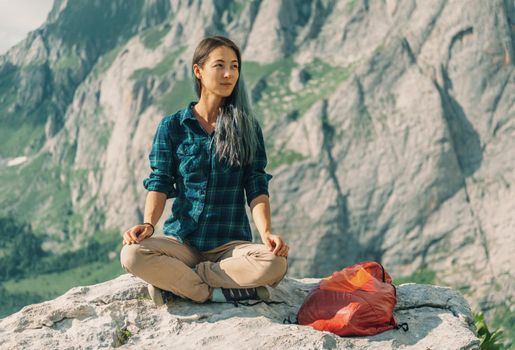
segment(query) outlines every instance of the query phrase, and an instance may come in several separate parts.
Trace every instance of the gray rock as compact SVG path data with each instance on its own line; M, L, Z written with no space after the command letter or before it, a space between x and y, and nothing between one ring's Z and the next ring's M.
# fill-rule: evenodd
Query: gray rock
M318 279L300 279L285 278L277 288L271 290L273 300L284 303L267 305L262 303L252 306L240 306L236 308L231 304L208 303L197 304L184 299L177 299L165 306L156 308L148 296L145 282L127 273L111 281L95 285L72 288L67 293L56 299L24 307L21 311L0 320L0 348L5 349L19 348L30 349L50 348L55 349L90 349L115 347L165 349L173 348L196 349L208 347L212 349L319 349L323 348L382 349L479 349L479 341L475 335L469 306L463 297L452 289L426 285L406 284L398 287L398 305L394 314L398 321L409 323L409 331L393 330L367 337L340 337L331 333L317 331L307 326L282 323L287 318L294 319L299 308L308 292L318 283ZM120 343L119 336L128 330L131 335L125 338L126 344Z

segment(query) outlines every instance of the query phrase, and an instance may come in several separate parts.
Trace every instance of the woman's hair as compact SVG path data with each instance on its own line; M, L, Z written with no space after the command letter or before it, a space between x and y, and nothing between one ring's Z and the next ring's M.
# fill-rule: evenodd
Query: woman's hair
M219 160L224 160L229 166L243 166L252 162L258 143L258 123L253 113L241 72L241 57L240 50L234 42L227 38L220 36L212 36L202 40L197 47L194 53L192 61L192 69L194 64L196 64L202 67L206 62L211 51L219 47L224 46L233 50L237 56L239 76L231 95L223 99L215 128L214 144ZM200 98L201 94L201 81L193 74L196 95Z

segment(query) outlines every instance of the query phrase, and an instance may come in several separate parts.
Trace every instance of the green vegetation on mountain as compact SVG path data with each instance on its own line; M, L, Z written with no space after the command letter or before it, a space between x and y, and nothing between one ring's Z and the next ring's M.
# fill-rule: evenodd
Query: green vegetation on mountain
M349 78L354 66L344 67L337 67L317 59L301 67L290 58L269 64L261 64L250 60L243 63L243 75L253 98L254 107L257 117L262 123L282 119L292 121L302 118L303 114L318 101L331 95L339 84ZM302 154L279 147L275 148L268 145L270 170L282 164L290 164L305 159ZM297 91L292 91L289 85L292 78L292 73L295 68L302 69L305 76L309 77L302 88ZM356 127L365 137L367 132L367 120L356 122Z
M64 179L69 178L69 174L73 170L68 166L57 166L52 163L50 154L44 153L21 165L4 168L0 172L0 209L0 215L6 216L25 217L30 213L30 221L36 229L42 229L48 224L60 223L61 229L66 232L70 229L64 223L73 215L69 183L61 181L61 177ZM12 202L15 197L17 202Z
M186 48L182 47L166 55L158 64L151 68L145 68L139 69L134 71L130 78L134 80L143 80L150 76L153 76L159 78L164 76L167 74L173 73L172 69L173 69L175 62L179 56L183 53Z
M93 46L99 49L103 49L113 47L124 37L132 37L138 30L137 25L141 20L144 2L143 0L133 0L128 6L117 1L113 1L107 9L103 2L69 1L60 16L60 20L53 22L47 24L48 31L62 40L64 44L70 47L79 43L82 45Z
M267 169L272 170L283 164L291 165L295 162L303 160L306 158L303 154L295 151L282 149L282 150L274 152L268 152L274 155L270 157L270 160L268 164Z
M396 278L394 280L394 284L399 285L405 283L431 284L435 284L436 280L436 271L426 268L422 268L417 270L410 275L402 277Z
M112 1L107 8L103 2L92 2L74 1L68 2L60 14L58 20L47 22L39 33L46 44L53 43L57 55L51 62L38 58L26 66L16 66L6 62L0 68L0 124L0 138L3 142L0 148L0 157L14 157L34 153L40 149L46 140L44 129L47 119L52 115L61 125L65 112L72 100L77 86L86 78L94 65L93 76L97 76L108 68L128 40L141 30L142 15L144 10L144 0L134 0L128 4L122 1ZM146 41L153 45L164 32L150 35L150 31ZM168 17L168 12L160 12L158 17L154 18L155 22L163 21Z
M168 23L163 24L165 25L160 25L152 27L147 29L141 33L142 42L146 48L152 50L156 48L161 44L162 40L166 34L170 31L171 27Z
M99 58L93 68L91 73L93 77L98 78L98 76L108 70L111 66L115 59L123 48L126 46L126 42L124 42L111 49L101 56Z
M24 305L54 298L62 294L72 287L97 283L111 279L123 273L118 257L121 246L121 236L116 232L98 232L91 238L85 246L77 250L57 254L43 251L41 247L45 236L41 233L35 234L28 224L17 222L11 218L0 218L0 233L4 239L0 241L0 264L2 268L0 276L0 297L2 301L2 307L0 311L0 318L20 309Z
M26 150L39 149L42 145L44 141L44 116L33 111L31 115L27 116L30 111L24 110L23 101L20 101L20 97L32 95L30 91L20 94L18 90L20 82L20 75L30 76L34 73L34 69L27 67L22 68L9 64L5 64L0 69L0 122L2 126L0 129L0 138L2 142L0 146L0 157L14 157L24 155ZM44 107L41 112L47 112Z
M182 80L180 81L176 81L169 91L157 99L157 105L159 109L165 114L171 114L185 107L189 102L198 100L193 89L192 81L188 80Z

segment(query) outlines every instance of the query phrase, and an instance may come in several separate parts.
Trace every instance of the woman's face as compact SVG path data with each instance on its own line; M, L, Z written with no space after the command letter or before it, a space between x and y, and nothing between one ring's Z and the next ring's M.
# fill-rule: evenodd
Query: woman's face
M220 97L226 97L230 96L235 86L239 76L238 67L238 61L235 52L230 48L224 46L220 46L210 52L207 60L201 68L196 63L193 67L196 78L200 79L202 87L201 92L202 95L210 94Z

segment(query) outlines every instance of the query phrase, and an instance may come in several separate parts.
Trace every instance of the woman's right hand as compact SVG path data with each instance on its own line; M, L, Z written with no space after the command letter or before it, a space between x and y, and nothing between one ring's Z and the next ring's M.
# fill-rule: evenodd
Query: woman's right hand
M123 237L123 245L128 244L130 245L134 243L138 243L143 240L153 235L153 229L150 225L144 224L139 224L135 226L124 232Z

